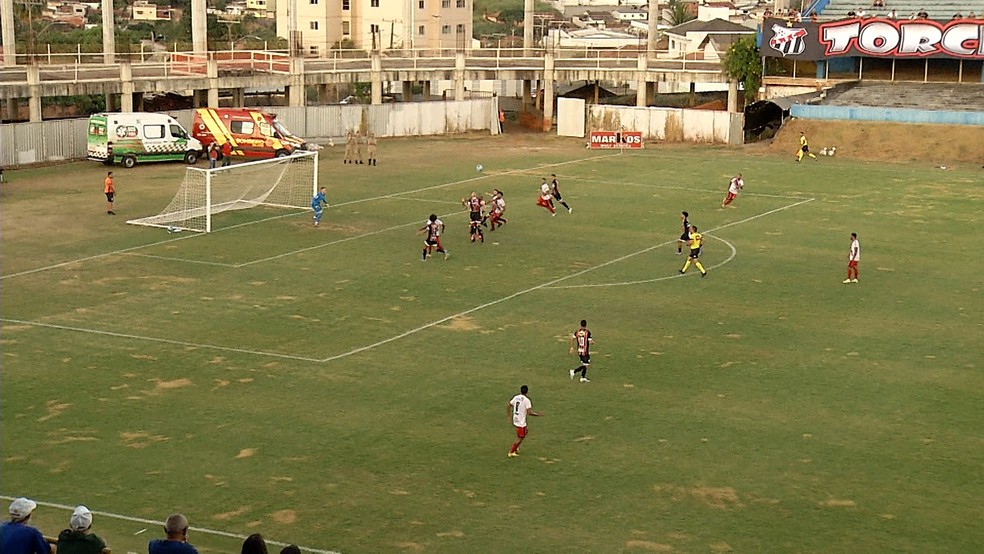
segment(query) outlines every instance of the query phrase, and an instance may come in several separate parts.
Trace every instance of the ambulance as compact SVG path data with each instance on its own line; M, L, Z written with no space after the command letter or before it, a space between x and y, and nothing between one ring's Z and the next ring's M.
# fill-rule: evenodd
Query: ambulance
M288 156L297 151L310 150L320 150L320 146L307 142L291 133L277 120L276 115L249 108L202 108L195 111L191 134L206 148L215 141L219 144L230 143L233 155L249 158L268 158Z
M132 168L137 162L181 160L188 164L195 164L198 160L203 148L200 141L192 137L172 116L160 113L131 112L127 113L102 113L91 115L88 122L87 141L87 159L112 164L118 161L126 168Z

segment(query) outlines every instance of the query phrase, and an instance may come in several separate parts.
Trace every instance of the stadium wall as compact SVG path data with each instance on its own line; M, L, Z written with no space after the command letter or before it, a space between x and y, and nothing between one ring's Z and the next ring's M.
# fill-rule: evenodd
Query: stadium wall
M886 122L952 125L965 125L984 126L984 112L938 111L898 108L860 107L793 104L790 109L790 114L794 117L817 120L878 121Z
M630 107L606 105L590 105L587 126L589 131L612 131L621 129L642 132L645 139L672 142L687 142L707 144L720 144L737 145L743 143L743 113L732 113L725 111L647 107Z
M396 137L451 134L478 131L487 131L492 134L498 134L498 98L479 98L459 101L403 103L392 103L377 105L340 105L293 107L263 107L255 108L275 113L285 127L300 137L317 142L321 139L344 137L351 130L374 133L378 137ZM87 118L0 125L0 166L6 167L58 161L82 159L86 158ZM167 112L190 131L194 110Z

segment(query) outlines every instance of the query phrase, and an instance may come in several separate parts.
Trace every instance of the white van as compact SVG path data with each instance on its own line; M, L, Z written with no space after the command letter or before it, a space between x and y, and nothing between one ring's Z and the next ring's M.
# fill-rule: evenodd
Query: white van
M131 168L139 161L157 161L182 160L188 164L196 163L202 151L202 143L194 138L170 115L158 113L133 112L129 113L101 113L90 116L88 125L87 148L87 159L110 164L119 161L125 168Z

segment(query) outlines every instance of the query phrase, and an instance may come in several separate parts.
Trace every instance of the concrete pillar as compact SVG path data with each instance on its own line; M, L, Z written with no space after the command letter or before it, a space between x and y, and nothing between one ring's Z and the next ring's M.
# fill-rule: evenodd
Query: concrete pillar
M132 67L131 62L127 61L119 64L121 85L121 112L133 112L133 98L134 86L132 74Z
M731 79L728 84L728 96L727 109L729 113L736 113L739 111L738 106L738 81Z
M465 88L464 84L465 60L465 54L461 51L457 51L455 59L454 82L454 100L459 101L464 100L464 96Z
M689 82L689 91L688 106L692 107L696 105L696 82Z
M648 54L640 54L640 55L637 61L637 70L636 87L637 91L636 106L639 107L646 107L647 78L646 74L648 70Z
M6 116L5 118L9 121L14 121L18 118L19 114L19 102L17 98L8 98L6 101Z
M827 76L826 73L826 60L818 60L816 63L816 78L819 80L825 80Z
M522 104L523 108L527 108L532 105L532 82L529 80L523 80L522 91Z
M101 10L102 12L102 31L103 53L103 62L107 64L111 64L115 62L115 29L113 5L113 0L102 0Z
M318 84L317 87L317 101L319 105L323 105L328 104L331 102L329 94L329 85L325 84Z
M132 96L133 100L134 111L141 112L145 111L144 96L143 92L134 92Z
M209 58L206 65L207 75L209 82L209 87L207 93L207 107L211 108L215 108L219 107L218 69L217 60Z
M305 96L303 76L304 74L304 59L301 57L291 57L290 62L289 77L287 91L288 106L304 106L306 101Z
M29 122L38 122L42 121L41 87L40 84L40 65L33 63L27 66L27 79L30 93L29 100Z
M545 53L544 66L544 76L542 100L543 112L543 131L548 132L551 130L554 113L554 70L555 60L553 51L549 50Z
M245 102L246 94L244 88L235 88L231 90L232 94L232 107L240 108L245 107Z
M382 80L381 57L379 49L372 51L370 55L371 59L371 104L378 105L382 103Z
M532 55L530 51L533 47L533 32L535 23L534 18L534 0L524 0L524 12L523 41L524 55L527 56Z
M599 98L600 88L599 81L595 80L593 84L593 104L599 104Z
M207 44L207 29L206 6L206 0L191 0L191 13L190 15L191 19L193 51L200 54L206 53L208 49ZM188 17L189 13L183 16Z
M413 81L402 81L402 102L408 102L412 101L413 87Z
M207 107L207 91L200 89L195 89L193 92L193 108L200 108Z
M656 44L658 41L658 25L661 18L659 4L659 0L648 0L648 28L647 51L649 55L655 58Z
M115 95L111 93L105 93L105 112L113 112L117 111L115 103Z
M13 2L4 0L0 2L0 34L2 34L3 58L3 63L4 67L10 67L16 65L16 40L14 20Z
M423 96L425 101L430 99L431 93L431 80L427 80L423 82Z

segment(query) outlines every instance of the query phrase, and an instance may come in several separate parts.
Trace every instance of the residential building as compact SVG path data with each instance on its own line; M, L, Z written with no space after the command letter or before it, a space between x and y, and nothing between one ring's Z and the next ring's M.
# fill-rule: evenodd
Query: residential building
M693 20L663 31L669 40L669 50L672 57L686 56L690 58L709 60L719 60L735 41L744 36L754 36L757 31L743 25L720 19L714 19L709 21Z
M136 0L131 8L131 19L138 21L148 21L171 20L171 8L161 7L153 3L146 0Z
M358 49L463 49L472 47L472 0L279 0L276 6L278 36L289 38L292 18L296 23L300 44L307 56L320 56L343 43ZM296 13L289 15L289 9L296 6Z

